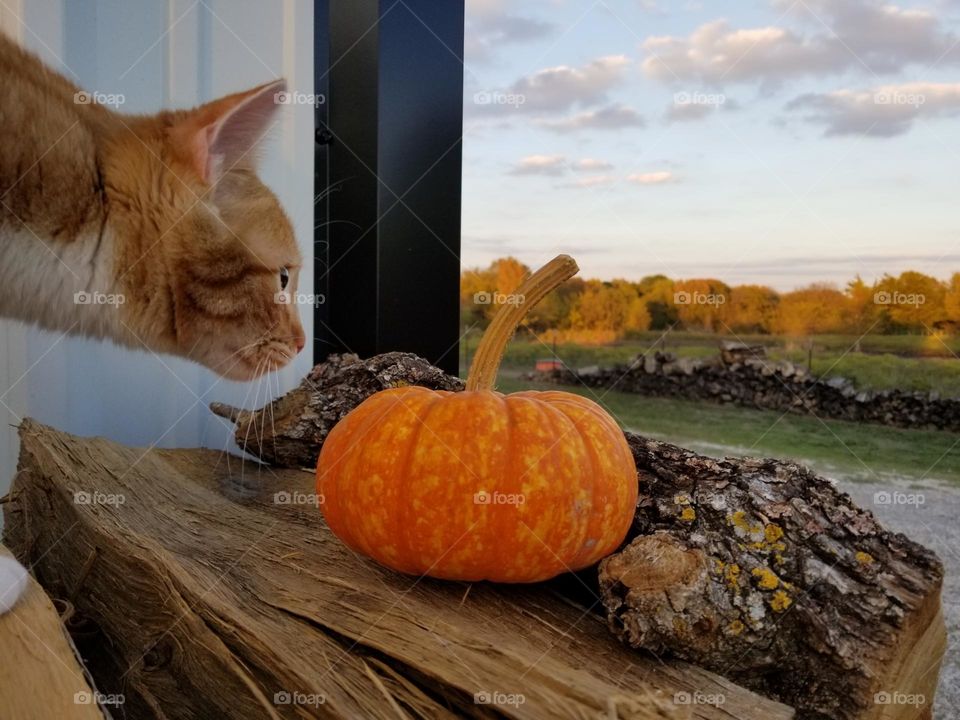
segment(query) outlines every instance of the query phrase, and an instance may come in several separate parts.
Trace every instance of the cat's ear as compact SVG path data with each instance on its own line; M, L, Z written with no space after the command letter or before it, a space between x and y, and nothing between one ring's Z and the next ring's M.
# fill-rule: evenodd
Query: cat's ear
M176 152L199 176L207 185L213 185L226 170L253 154L257 144L269 130L277 107L286 103L286 82L280 79L245 92L229 95L202 106L192 111L170 129L170 138Z

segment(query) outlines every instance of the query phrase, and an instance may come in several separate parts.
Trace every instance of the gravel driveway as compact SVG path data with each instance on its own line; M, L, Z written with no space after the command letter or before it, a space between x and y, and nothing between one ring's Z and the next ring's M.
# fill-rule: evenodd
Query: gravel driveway
M960 706L960 645L956 642L960 634L960 489L952 486L923 483L885 483L881 484L840 480L837 486L849 494L861 506L871 510L888 529L898 531L935 551L945 565L945 575L942 597L943 610L948 636L948 645L941 672L941 676L934 709L935 720L955 720ZM912 494L914 503L896 502L910 499Z

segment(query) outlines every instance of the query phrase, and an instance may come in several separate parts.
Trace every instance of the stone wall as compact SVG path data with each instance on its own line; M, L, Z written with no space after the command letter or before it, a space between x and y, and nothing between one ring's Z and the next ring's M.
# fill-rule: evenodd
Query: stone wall
M775 362L763 357L733 357L726 353L710 359L677 358L670 353L657 352L639 356L630 364L604 368L594 366L577 370L566 369L536 374L538 379L564 384L606 388L645 395L705 400L770 410L816 415L822 417L903 427L960 431L960 398L940 398L938 393L857 390L851 381L838 377L820 380L810 375L806 369L786 361Z

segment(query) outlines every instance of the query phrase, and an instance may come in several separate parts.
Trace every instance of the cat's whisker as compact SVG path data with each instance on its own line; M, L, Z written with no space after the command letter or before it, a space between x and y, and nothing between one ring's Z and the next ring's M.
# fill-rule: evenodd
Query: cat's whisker
M268 376L268 369L269 359L264 359L258 367L257 390L255 406L260 407L267 401L267 391L265 387L265 382ZM253 421L254 440L258 449L258 457L262 452L263 439L262 432L258 432L255 417ZM264 395L261 400L261 393Z
M246 433L245 433L243 445L244 451L248 447L250 432L251 428L255 426L255 420L251 420L248 424ZM254 396L253 404L256 406L259 395L259 382L256 386L257 391ZM256 371L259 375L261 364L259 361L256 367ZM244 471L242 468L241 473L241 485L244 475Z
M274 457L277 457L276 432L275 426L274 407L272 402L269 409L270 414L271 432L274 450ZM277 397L280 398L281 388L281 383L279 374L276 375L277 385Z
M270 372L264 372L263 377L265 387L263 393L264 403L273 408L273 389L270 384ZM262 418L260 422L260 440L257 444L261 455L263 454L263 444L267 437L267 414L265 409L261 414Z

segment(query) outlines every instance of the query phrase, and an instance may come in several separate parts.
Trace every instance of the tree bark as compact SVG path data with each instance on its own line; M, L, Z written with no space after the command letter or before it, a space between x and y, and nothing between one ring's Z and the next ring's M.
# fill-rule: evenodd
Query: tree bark
M370 395L381 390L407 385L418 385L437 390L459 391L463 389L463 382L431 365L425 360L411 353L389 352L362 361L354 354L333 354L313 369L295 389L256 411L243 410L221 403L211 403L211 411L236 423L235 440L242 449L272 465L280 467L315 467L321 446L331 428L345 415Z
M641 496L628 545L600 563L600 587L612 631L629 645L694 661L760 693L796 707L801 717L832 719L929 717L946 639L939 601L944 568L933 553L903 536L883 530L871 513L859 508L829 482L797 464L767 459L710 459L668 444L626 433L639 471Z
M38 580L56 597L72 596L78 614L99 631L87 652L93 666L103 669L97 680L103 692L124 692L123 717L204 720L211 718L494 718L731 718L771 720L794 717L789 707L763 698L709 672L679 661L662 661L619 644L605 629L595 586L577 585L589 601L581 604L560 591L564 582L527 586L470 585L403 576L355 555L329 532L315 503L313 474L299 470L273 470L208 450L144 450L64 434L26 419L21 426L21 463L6 510L5 541L22 561L33 564ZM483 692L499 702L484 703Z

